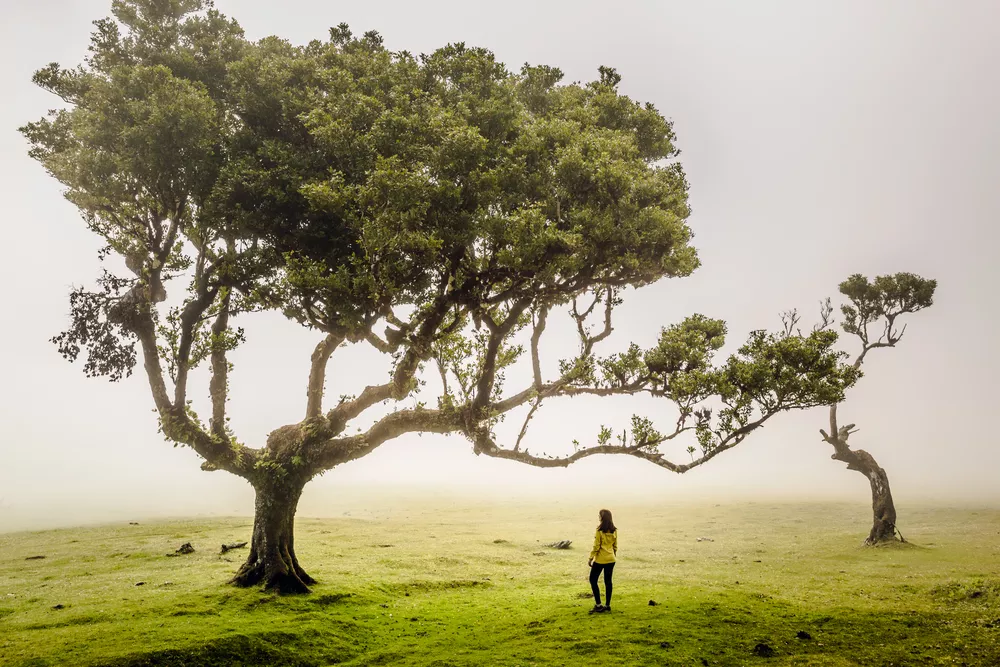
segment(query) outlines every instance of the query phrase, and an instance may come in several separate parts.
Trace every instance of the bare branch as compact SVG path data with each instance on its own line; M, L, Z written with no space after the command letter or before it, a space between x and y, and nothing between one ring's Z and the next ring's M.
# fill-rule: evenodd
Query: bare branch
M213 411L210 426L212 433L219 438L228 438L226 427L226 404L228 396L228 375L229 365L226 354L226 347L222 338L228 329L229 324L231 292L226 290L222 300L218 314L212 327L211 376L209 387Z
M833 312L832 300L829 296L823 301L821 301L820 312L820 322L813 326L813 332L823 331L831 327L835 321L832 316Z
M474 412L482 410L490 401L496 377L496 367L497 355L503 342L513 329L530 303L529 299L522 299L511 305L510 310L502 323L495 324L491 316L487 314L485 319L491 332L488 342L481 374L477 382L475 396L471 407Z
M371 344L376 349L381 352L389 354L393 352L394 348L387 342L381 339L378 335L371 331L369 331L365 336L365 340Z
M327 470L343 463L363 457L387 441L408 433L416 432L427 433L451 433L460 429L461 422L455 413L421 409L422 410L401 410L383 417L365 432L354 436L330 439L314 449L309 457L309 463L317 470Z
M174 403L179 406L185 405L188 374L190 367L191 348L194 342L196 330L204 314L211 306L219 292L219 287L217 286L206 291L187 303L182 311L180 320L181 326L181 333L176 356L176 370Z
M797 332L801 335L801 330L797 329L797 325L801 318L796 308L780 313L780 318L783 325L783 335L787 336L791 336Z
M548 311L548 306L543 305L538 308L538 312L534 317L534 323L531 341L531 355L534 383L535 389L540 389L543 384L539 351L539 342L546 326Z
M376 403L390 399L400 400L410 393L413 387L413 380L420 361L430 357L433 353L432 341L448 310L448 301L441 295L424 315L414 336L410 339L396 367L391 381L384 384L367 386L357 398L343 402L328 412L326 416L334 432L340 432L349 421L355 418ZM386 316L400 322L389 310ZM406 324L404 328L409 329L412 324ZM391 352L392 347L387 344Z
M333 424L335 431L341 430L350 420L355 418L374 404L395 397L395 382L389 382L381 385L371 385L366 387L357 398L342 402L327 413L327 420Z
M307 406L305 419L312 419L320 416L322 412L322 406L326 373L328 362L331 355L344 341L344 335L328 334L317 346L311 356L311 363L309 379L307 390Z
M442 383L442 395L446 397L450 395L450 390L447 378L447 369L443 361L440 356L435 355L434 359L439 372Z
M606 289L606 299L604 323L604 329L596 336L589 338L587 349L588 354L592 350L593 346L607 338L613 332L612 321L612 314L614 302L614 293L613 288Z
M532 405L527 415L517 438L513 451L519 451L521 442L526 434L530 421L540 406L542 401L542 397L538 396Z
M140 305L130 328L140 340L144 358L144 365L156 407L160 415L161 429L167 438L190 446L206 460L203 469L223 469L245 478L251 474L256 457L256 451L207 433L188 416L184 403L171 404L166 390L157 346L155 325L148 302Z
M410 323L406 323L396 316L394 312L390 306L385 306L379 311L388 323L400 329L404 329L408 327Z

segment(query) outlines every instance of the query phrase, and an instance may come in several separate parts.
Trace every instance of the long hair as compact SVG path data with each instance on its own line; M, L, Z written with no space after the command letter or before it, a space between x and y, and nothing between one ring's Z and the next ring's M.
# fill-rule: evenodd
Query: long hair
M599 513L600 522L599 527L599 531L606 533L615 533L617 529L613 523L611 511L606 509L601 509Z

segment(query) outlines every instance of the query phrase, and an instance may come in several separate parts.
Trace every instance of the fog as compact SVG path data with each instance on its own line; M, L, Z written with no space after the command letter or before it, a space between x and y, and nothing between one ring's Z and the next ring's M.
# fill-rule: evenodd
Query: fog
M904 526L906 506L920 502L1000 504L1000 454L991 417L999 401L997 222L1000 217L1000 95L995 76L1000 57L1000 5L990 0L955 3L917 1L745 2L598 2L367 2L218 0L217 7L240 21L252 39L273 33L299 43L326 36L328 26L347 21L355 31L378 30L389 48L425 53L454 40L490 48L513 70L525 62L559 66L569 81L594 79L600 64L618 68L623 93L655 105L673 122L691 187L692 225L703 266L691 277L628 291L602 354L654 342L660 328L695 312L728 320L730 352L754 329L779 327L778 312L798 306L807 322L847 275L911 271L940 281L934 307L913 316L898 349L874 350L840 414L859 425L851 445L870 451L888 473ZM0 28L2 240L0 358L0 531L146 517L247 513L253 506L249 485L223 472L202 473L196 453L162 441L145 379L140 373L118 384L84 377L81 367L64 362L48 339L66 327L70 286L89 282L98 274L98 241L54 181L31 159L16 128L60 103L30 83L32 71L51 61L73 66L85 56L92 20L109 14L108 0L4 0ZM457 436L406 436L385 445L368 457L329 472L308 486L299 511L308 515L335 515L373 499L433 494L449 504L467 497L520 498L582 497L607 507L626 498L868 500L868 481L833 460L817 429L827 426L824 409L778 416L737 448L682 476L640 461L594 456L566 469L545 470L473 455L471 445ZM272 314L243 318L249 341L234 354L230 414L239 439L258 447L275 427L302 419L310 354L319 337ZM591 441L601 423L622 429L634 411L670 425L677 417L670 404L653 401L558 399L543 407L525 441L533 452L566 453L572 440ZM338 350L328 373L327 401L384 379L388 364L368 348ZM548 377L577 346L566 317L548 333L543 350ZM207 377L198 374L189 392L207 406ZM522 370L507 381L513 391L528 377ZM687 442L674 448L681 463Z

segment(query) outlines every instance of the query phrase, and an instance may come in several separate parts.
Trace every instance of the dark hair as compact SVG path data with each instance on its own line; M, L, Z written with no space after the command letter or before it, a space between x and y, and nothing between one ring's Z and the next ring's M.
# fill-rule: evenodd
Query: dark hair
M615 533L617 529L613 523L611 511L606 509L601 509L599 513L600 520L599 529L601 532L608 533Z

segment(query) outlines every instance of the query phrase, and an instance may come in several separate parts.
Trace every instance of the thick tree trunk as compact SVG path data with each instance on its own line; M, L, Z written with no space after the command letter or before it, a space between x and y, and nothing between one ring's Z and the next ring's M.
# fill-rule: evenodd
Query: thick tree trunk
M870 454L864 450L852 450L848 444L849 436L856 431L854 423L838 428L837 419L837 406L833 404L830 408L830 422L831 430L829 434L825 430L820 431L824 440L833 446L835 451L831 458L846 463L849 470L855 470L866 476L870 484L872 495L873 525L865 544L870 545L896 540L896 513L887 475ZM900 533L899 540L905 541Z
M887 475L884 469L880 467L871 455L864 450L848 450L848 456L841 456L839 451L831 457L848 463L848 469L857 470L868 478L872 494L873 524L869 535L865 542L866 546L896 540L896 511L894 505Z
M246 587L262 584L264 589L284 593L308 593L310 584L316 583L299 565L294 550L294 518L298 501L304 486L304 481L289 479L290 475L279 476L276 480L267 475L267 479L254 480L254 487L256 492L255 517L250 552L246 561L231 581L235 585Z

